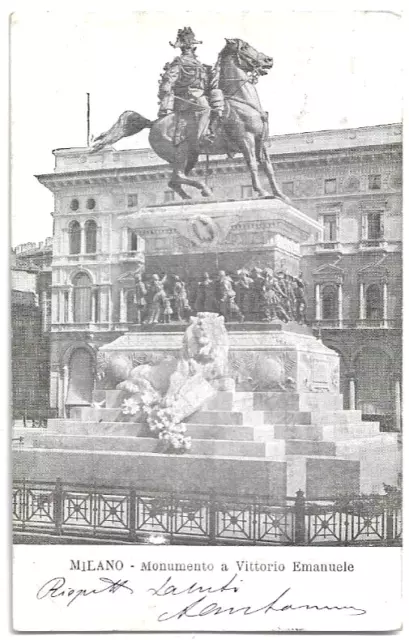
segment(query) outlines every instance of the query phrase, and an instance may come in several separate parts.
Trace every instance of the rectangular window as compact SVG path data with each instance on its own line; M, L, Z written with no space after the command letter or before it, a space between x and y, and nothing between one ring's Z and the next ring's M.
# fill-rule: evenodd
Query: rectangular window
M253 198L253 189L251 185L246 185L241 187L241 196L243 199L246 198Z
M130 208L137 207L138 205L138 194L128 194L127 197L127 207Z
M337 215L326 215L323 217L324 233L324 242L335 242L338 240L337 235Z
M380 190L381 188L381 176L382 175L379 174L375 175L369 175L368 178L368 186L369 190Z
M283 182L283 190L285 194L290 195L294 195L294 183L293 181Z
M173 202L175 199L175 192L172 190L168 190L164 192L164 202Z
M381 239L382 235L382 218L381 213L370 213L367 217L367 230L368 228L367 239L370 240L376 240Z
M336 178L331 178L329 179L325 179L324 186L324 190L325 194L335 194L337 190L337 182Z

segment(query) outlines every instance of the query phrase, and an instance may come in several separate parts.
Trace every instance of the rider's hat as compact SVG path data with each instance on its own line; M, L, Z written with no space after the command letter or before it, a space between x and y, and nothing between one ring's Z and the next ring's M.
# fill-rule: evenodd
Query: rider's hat
M202 44L201 41L196 40L194 33L190 27L186 27L178 30L176 42L174 43L169 43L172 47L176 48L180 48L187 45L191 45Z

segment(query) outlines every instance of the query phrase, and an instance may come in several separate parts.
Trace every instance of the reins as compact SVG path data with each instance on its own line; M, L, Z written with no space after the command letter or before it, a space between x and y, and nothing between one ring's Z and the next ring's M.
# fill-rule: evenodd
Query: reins
M249 82L252 82L253 77L250 78L247 78L243 81L242 81L233 94L229 95L224 95L224 98L236 101L251 107L257 111L261 116L264 113L257 108L257 107L250 103L235 96L238 91L246 84ZM196 103L181 97L175 95L175 99L190 105L190 106L195 107L197 111L205 111L209 109L211 111L218 111L217 109L210 107L205 107L201 106ZM237 78L225 78L225 80L234 80Z

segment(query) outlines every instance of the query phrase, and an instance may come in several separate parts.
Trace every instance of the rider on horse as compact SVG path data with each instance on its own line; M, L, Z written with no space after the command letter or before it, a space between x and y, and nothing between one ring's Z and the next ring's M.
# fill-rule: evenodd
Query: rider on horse
M204 140L210 143L214 141L216 126L223 112L224 101L222 92L218 87L218 73L217 68L202 64L196 56L196 45L201 44L196 38L191 28L187 27L178 30L176 42L170 46L181 49L181 55L175 58L172 62L165 65L163 73L159 82L159 98L160 104L158 116L160 118L173 112L177 115L176 131L174 137L174 144L177 145L184 140L186 136L185 132L188 118L193 114L197 123L197 134L199 142Z

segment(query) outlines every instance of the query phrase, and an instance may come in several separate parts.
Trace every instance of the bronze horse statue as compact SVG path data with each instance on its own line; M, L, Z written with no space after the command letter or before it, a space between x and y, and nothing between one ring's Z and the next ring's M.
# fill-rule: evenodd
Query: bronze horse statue
M194 108L186 113L185 134L184 139L175 146L174 138L177 114L171 113L155 121L151 121L132 111L125 111L111 128L97 137L92 144L91 152L96 152L124 137L131 136L146 128L150 128L149 142L156 154L170 164L173 170L169 186L184 199L190 198L181 185L188 185L199 189L204 197L211 196L212 192L207 185L200 180L190 175L198 160L200 154L214 155L227 154L231 157L241 151L250 171L253 189L262 198L270 195L261 185L258 173L258 163L262 167L268 179L273 196L288 202L288 198L281 191L276 181L273 169L266 146L268 135L268 114L263 111L255 85L259 77L265 75L273 65L273 59L259 52L241 39L226 39L226 44L218 56L219 89L223 92L225 102L223 112L214 142L210 144L204 140L200 140L197 119Z

